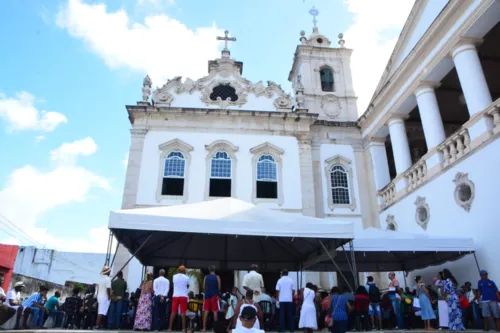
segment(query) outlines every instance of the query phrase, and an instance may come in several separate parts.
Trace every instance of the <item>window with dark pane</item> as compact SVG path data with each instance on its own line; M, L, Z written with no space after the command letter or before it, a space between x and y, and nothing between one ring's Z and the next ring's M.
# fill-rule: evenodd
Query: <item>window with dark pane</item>
M257 162L256 197L258 198L273 199L277 199L278 197L277 169L276 162L273 156L268 154L260 156Z
M347 173L344 167L340 165L333 165L330 171L330 178L331 184L332 198L333 204L350 204L349 190L349 186L347 177Z
M209 191L209 197L231 197L231 187L232 165L232 161L227 152L223 151L219 151L212 157L211 164L210 176Z
M322 67L320 70L320 75L322 91L334 92L334 83L333 70L329 67Z
M216 101L219 97L223 100L227 100L227 98L231 98L229 99L234 102L238 100L238 96L236 94L236 90L228 84L221 84L213 88L212 92L210 95L210 99L214 101Z
M185 159L183 153L178 151L173 151L168 154L164 165L164 171L161 195L183 196L184 187Z

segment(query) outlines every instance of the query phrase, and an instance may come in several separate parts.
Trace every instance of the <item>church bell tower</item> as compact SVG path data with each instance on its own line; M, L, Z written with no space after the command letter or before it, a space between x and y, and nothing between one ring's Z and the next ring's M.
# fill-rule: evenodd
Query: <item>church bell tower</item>
M318 113L320 120L341 121L355 121L358 117L356 103L357 98L354 93L350 65L352 50L344 47L343 35L339 34L338 47L331 47L331 41L324 35L320 33L316 23L316 16L320 13L313 7L309 12L313 17L314 24L312 33L308 38L303 30L301 31L300 44L297 46L292 67L288 79L292 84L299 109L307 109L309 113Z

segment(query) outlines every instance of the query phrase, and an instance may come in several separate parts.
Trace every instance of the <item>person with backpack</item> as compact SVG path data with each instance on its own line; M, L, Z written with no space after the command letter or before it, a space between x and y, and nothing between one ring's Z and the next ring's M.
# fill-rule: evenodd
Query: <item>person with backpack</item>
M369 316L370 316L373 329L377 328L376 327L375 320L375 316L377 317L378 329L381 330L382 328L382 315L380 306L381 298L381 294L380 290L374 282L373 276L368 276L367 279L366 290L367 290L370 303L369 308Z

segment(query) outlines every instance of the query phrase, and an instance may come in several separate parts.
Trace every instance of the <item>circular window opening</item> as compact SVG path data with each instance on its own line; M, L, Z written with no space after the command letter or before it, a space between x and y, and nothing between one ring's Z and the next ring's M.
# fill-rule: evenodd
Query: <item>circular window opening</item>
M470 186L466 184L463 184L459 186L458 191L458 197L461 202L465 202L469 201L472 195L472 190Z
M419 207L417 210L417 214L419 221L424 222L427 220L428 214L427 210L423 207Z
M317 42L320 44L324 43L323 42L323 39L321 38L317 38Z

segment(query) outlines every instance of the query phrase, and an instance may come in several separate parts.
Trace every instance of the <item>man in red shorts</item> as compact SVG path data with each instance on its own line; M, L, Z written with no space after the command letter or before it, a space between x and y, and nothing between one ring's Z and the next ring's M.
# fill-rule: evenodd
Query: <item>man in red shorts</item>
M211 312L213 313L214 322L218 322L219 300L219 292L221 288L221 281L219 276L215 274L215 266L212 265L208 267L209 273L204 279L204 285L205 297L203 307L204 312L203 317L203 328L202 332L206 332L208 313Z
M179 273L175 274L173 277L173 289L172 306L170 318L169 323L169 331L172 331L173 322L174 322L176 314L178 313L180 307L180 312L182 319L182 330L185 331L186 329L186 315L188 303L188 299L189 283L190 279L186 274L186 267L182 265L178 269Z

